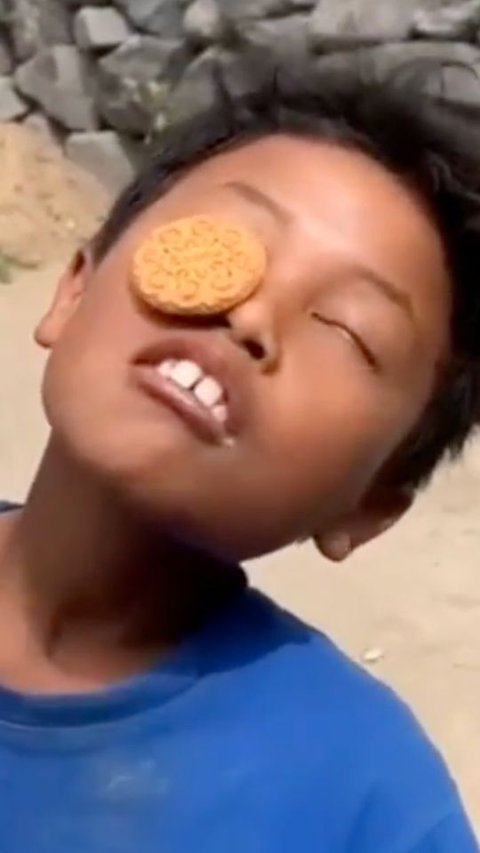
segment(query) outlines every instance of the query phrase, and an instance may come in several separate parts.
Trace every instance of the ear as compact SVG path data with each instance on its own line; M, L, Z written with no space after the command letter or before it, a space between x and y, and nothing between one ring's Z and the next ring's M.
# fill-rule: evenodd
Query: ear
M87 250L79 250L74 256L59 282L50 308L38 325L35 331L35 341L43 348L50 349L55 345L69 321L75 312L84 294L87 282L92 269L91 253Z
M395 489L379 486L374 488L356 509L328 531L319 533L314 536L315 543L320 552L328 559L337 562L341 562L351 555L355 550L376 538L392 527L410 508L414 499L413 491L406 489Z

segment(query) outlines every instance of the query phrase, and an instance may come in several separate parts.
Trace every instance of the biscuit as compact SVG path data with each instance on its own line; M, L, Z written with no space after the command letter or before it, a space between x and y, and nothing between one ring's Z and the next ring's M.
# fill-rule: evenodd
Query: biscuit
M240 227L212 217L197 215L175 221L155 229L140 246L134 255L132 273L132 286L137 295L151 307L167 314L209 316L223 313L248 299L259 286L265 275L267 263L266 249L256 235Z

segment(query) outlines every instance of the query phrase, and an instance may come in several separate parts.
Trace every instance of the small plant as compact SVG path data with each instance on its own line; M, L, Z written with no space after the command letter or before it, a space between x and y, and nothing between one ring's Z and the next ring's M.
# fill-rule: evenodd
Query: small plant
M8 254L0 250L0 285L7 285L12 283L14 276L14 269L33 269L38 266L38 262L28 261L21 261L8 255Z
M12 274L12 265L9 258L2 252L0 252L0 284L4 285L12 282L13 275Z

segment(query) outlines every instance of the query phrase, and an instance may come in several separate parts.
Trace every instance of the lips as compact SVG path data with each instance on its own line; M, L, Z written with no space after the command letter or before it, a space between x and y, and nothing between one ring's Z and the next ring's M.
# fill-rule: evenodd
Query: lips
M171 410L203 441L224 445L232 445L238 429L240 408L239 399L242 382L238 366L233 363L241 358L241 353L236 354L234 347L225 340L214 342L185 335L174 338L167 337L158 345L142 353L134 363L135 380L150 397ZM232 349L230 354L227 350L228 346Z

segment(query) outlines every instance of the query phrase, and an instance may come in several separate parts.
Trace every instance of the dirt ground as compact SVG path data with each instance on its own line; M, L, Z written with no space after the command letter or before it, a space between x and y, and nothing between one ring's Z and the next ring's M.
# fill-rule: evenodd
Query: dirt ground
M345 650L395 687L413 707L446 756L460 784L470 812L480 830L480 445L472 446L463 463L442 472L405 521L391 533L340 568L326 565L309 546L298 547L263 561L251 569L254 582L290 608L334 637ZM46 435L38 393L43 358L30 341L33 324L47 302L64 259L74 243L85 236L101 216L105 198L84 178L56 160L49 178L43 182L40 163L32 172L29 153L16 140L7 176L0 171L0 250L35 269L12 268L12 282L0 286L0 497L22 498L28 485ZM9 227L9 245L2 243L2 225L19 211L13 199L19 195L22 200L20 221L27 222L26 229ZM54 193L56 218L45 208L45 192L51 201ZM4 183L11 193L10 216L5 206ZM42 239L35 238L35 222L42 222ZM11 175L15 173L17 190L11 191ZM36 245L37 257L28 256Z

